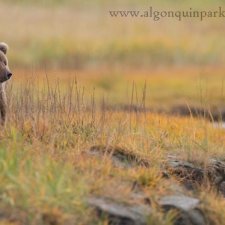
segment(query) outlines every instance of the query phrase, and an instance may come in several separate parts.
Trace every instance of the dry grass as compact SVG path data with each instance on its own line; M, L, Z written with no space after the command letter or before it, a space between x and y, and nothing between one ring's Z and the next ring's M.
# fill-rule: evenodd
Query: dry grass
M122 111L120 105L138 106L144 109L150 107L168 110L172 105L183 104L205 107L224 107L224 68L225 58L223 37L225 33L223 20L217 19L201 22L163 20L157 23L147 20L111 19L108 14L108 10L115 7L121 8L121 1L105 2L101 0L92 1L86 5L80 1L41 1L17 1L12 0L7 3L0 0L1 28L1 41L7 42L11 48L8 57L14 76L8 87L8 120L5 128L0 130L0 224L15 225L20 224L45 225L84 224L107 224L103 217L100 221L87 206L86 200L90 195L113 197L119 202L140 204L139 200L132 197L132 187L137 183L145 195L151 199L153 207L149 224L169 225L173 223L174 213L163 216L155 203L161 196L174 193L174 185L179 185L178 180L162 178L162 166L169 155L205 166L210 158L224 159L225 143L225 131L214 127L204 119L182 118L145 112ZM196 193L185 193L199 197L202 203L201 208L207 212L207 216L214 225L224 225L224 200L212 188L205 185L197 189ZM125 154L131 155L148 162L150 167L136 165L128 167L115 166L112 155L105 154L98 157L91 155L89 149L93 146L102 146L108 149L119 149ZM154 7L177 9L191 7L183 3L154 1ZM122 7L126 9L148 7L143 1L123 1ZM225 4L218 0L213 2L207 1L203 5L198 1L191 1L192 6L213 8ZM114 109L108 111L109 106Z
M197 120L190 118L179 118L147 113L139 113L115 111L108 111L103 107L99 107L93 94L85 95L81 86L76 81L68 79L65 85L64 79L53 80L50 75L43 78L35 78L36 82L26 81L24 77L16 78L13 88L8 87L9 105L9 119L5 129L1 131L0 166L0 179L1 185L0 189L1 207L8 210L8 214L15 209L19 211L15 221L25 220L33 224L38 224L43 220L49 225L52 217L59 224L75 224L70 221L80 221L80 224L95 224L95 219L93 213L87 221L87 213L91 213L86 206L85 200L90 195L97 195L109 197L113 195L116 201L130 203L132 194L131 190L132 184L136 182L142 186L145 193L150 199L157 200L160 196L173 193L173 182L163 179L161 173L161 166L166 159L168 155L175 155L179 158L201 164L212 158L224 158L225 139L223 130L213 128L211 124L203 120ZM148 168L138 167L126 169L115 166L109 156L102 158L94 157L87 153L89 148L96 145L121 147L125 152L129 152L148 161L152 165ZM224 203L221 198L211 201L211 204L207 209L215 220L215 224L221 224L222 215L214 209ZM165 218L156 212L148 223L170 224L172 217ZM203 204L215 196L214 192L206 198L202 196ZM29 218L23 215L29 213Z
M15 75L12 83L13 89L23 88L24 83L35 82L36 87L45 92L48 88L46 85L46 74L50 81L61 90L64 95L71 89L72 82L75 87L75 80L79 80L80 91L84 92L83 101L90 105L93 93L96 103L100 104L105 98L105 104L113 108L117 108L131 104L140 107L143 105L143 96L146 108L161 109L165 111L177 105L186 105L205 108L211 107L212 110L217 107L223 109L224 103L224 67L217 68L208 66L204 68L190 67L186 69L182 68L161 69L153 69L149 70L145 69L137 69L133 70L129 69L110 69L103 67L94 70L51 70L45 69L41 70L35 69L25 70L17 69L13 70ZM142 95L145 90L145 96Z

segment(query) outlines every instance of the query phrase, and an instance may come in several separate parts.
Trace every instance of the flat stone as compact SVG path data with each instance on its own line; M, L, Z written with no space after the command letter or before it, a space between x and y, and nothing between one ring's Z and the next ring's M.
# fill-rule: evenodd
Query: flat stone
M197 207L200 201L198 199L185 196L168 196L161 198L159 204L162 206L169 206L173 207L186 211L193 209Z
M199 199L189 197L185 196L167 196L160 199L159 203L164 209L164 210L168 211L172 209L176 209L180 212L178 216L175 220L175 225L203 225L207 224L203 214L198 208L200 202Z
M103 216L107 216L108 220L109 220L109 224L114 225L146 225L147 223L147 217L150 213L151 210L150 207L144 206L135 205L131 206L123 204L116 203L115 201L107 199L101 198L89 198L88 200L88 204L96 209L97 213L100 217Z

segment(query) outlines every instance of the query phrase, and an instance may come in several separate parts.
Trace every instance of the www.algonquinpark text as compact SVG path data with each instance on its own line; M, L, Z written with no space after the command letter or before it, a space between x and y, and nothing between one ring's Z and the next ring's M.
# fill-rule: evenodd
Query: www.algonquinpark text
M150 7L146 10L109 10L109 13L110 17L117 18L149 18L153 20L154 21L158 21L165 18L173 18L179 21L181 21L188 18L198 19L198 20L202 21L207 18L225 18L225 9L224 11L222 7L219 7L215 10L198 10L191 8L187 10L157 10L152 7Z

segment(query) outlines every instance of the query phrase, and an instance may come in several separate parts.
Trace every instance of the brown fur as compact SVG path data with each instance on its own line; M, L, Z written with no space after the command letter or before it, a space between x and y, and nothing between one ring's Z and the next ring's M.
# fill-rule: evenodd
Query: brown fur
M3 125L5 124L6 116L6 99L5 88L5 84L4 82L8 80L12 75L8 66L8 61L6 55L8 48L7 44L3 43L0 43L0 106L1 124Z

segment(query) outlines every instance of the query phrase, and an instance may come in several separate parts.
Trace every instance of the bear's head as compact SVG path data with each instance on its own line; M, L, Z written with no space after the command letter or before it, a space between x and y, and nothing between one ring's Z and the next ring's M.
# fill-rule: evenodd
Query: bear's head
M4 43L0 43L0 83L2 83L10 79L12 75L12 74L8 66L8 61L6 55L8 49L8 45Z

